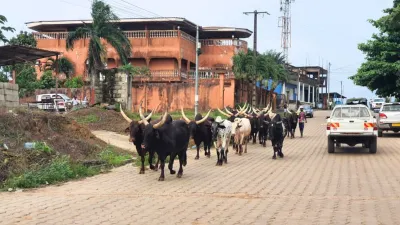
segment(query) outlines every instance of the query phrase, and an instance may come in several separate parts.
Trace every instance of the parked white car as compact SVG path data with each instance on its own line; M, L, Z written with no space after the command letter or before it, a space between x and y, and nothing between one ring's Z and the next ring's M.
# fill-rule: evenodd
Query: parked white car
M328 153L334 153L335 149L335 144L338 148L342 143L353 147L358 144L362 144L364 147L369 148L369 152L372 154L376 153L377 149L377 144L378 128L376 124L376 120L367 106L360 104L356 105L337 105L332 111L331 115L327 117L327 125L326 134L328 141Z
M381 104L385 103L385 98L375 98L372 100L371 107L374 111L374 109L378 109L383 105Z
M67 96L63 94L57 94L57 98L56 99L56 94L42 94L40 95L36 95L37 108L44 110L55 110L56 108L57 107L59 111L65 111L66 109L67 101L71 99Z
M400 132L400 103L384 103L380 109L379 112L379 117L377 118L378 132L378 136L381 137L383 136L383 131L392 131L396 133Z

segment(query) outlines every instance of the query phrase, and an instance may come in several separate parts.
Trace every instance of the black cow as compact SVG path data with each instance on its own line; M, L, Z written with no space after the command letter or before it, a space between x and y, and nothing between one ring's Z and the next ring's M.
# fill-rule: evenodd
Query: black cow
M295 131L297 127L298 117L297 113L291 110L291 117L289 123L290 121L290 126L291 132L290 130L291 138L295 138Z
M269 124L268 117L269 119L268 115L263 115L265 114L261 113L260 114L258 117L257 126L258 124L259 136L259 142L264 148L266 145L266 143L268 135L268 130Z
M168 169L170 170L170 174L174 174L177 172L173 170L173 164L176 157L178 155L180 166L177 175L178 178L181 178L183 174L183 170L182 166L186 166L187 162L187 150L190 136L189 129L185 121L181 120L175 120L170 123L166 123L168 115L166 111L159 123L153 124L148 123L143 116L140 109L140 115L145 126L144 133L144 140L142 146L145 149L153 149L158 155L160 162L161 174L158 181L164 181L165 177L164 173L165 163L165 159L169 154L170 158Z
M276 152L283 159L284 155L282 152L283 142L285 137L284 134L284 128L283 128L281 116L278 114L273 114L275 115L271 118L273 119L269 118L270 121L269 132L270 137L274 152L272 159L276 159Z
M254 139L253 140L253 144L257 143L256 142L256 138L259 131L259 126L258 121L257 114L253 113L249 118L251 126L251 131L250 138Z
M199 160L199 156L200 144L203 142L204 147L205 155L206 156L210 157L210 150L212 142L211 137L211 125L207 119L211 111L211 109L204 118L199 113L195 116L195 120L191 120L187 118L183 110L184 109L181 109L181 113L184 120L188 124L190 135L190 137L194 140L197 150L197 154L195 158L195 160Z
M126 115L123 111L121 107L120 109L121 115L122 115L124 119L128 121L130 123L129 127L124 131L129 132L129 141L133 143L135 146L138 154L141 158L141 168L139 174L144 174L145 172L144 164L147 151L141 147L143 141L144 135L144 127L145 127L142 121L136 121L132 120L128 117ZM152 160L154 156L154 152L150 148L149 150L149 156L148 160L150 167L150 169L155 170L157 170L158 166L158 160L155 167L152 163ZM145 120L149 122L150 124L151 120L151 117L154 111L147 116L146 116Z

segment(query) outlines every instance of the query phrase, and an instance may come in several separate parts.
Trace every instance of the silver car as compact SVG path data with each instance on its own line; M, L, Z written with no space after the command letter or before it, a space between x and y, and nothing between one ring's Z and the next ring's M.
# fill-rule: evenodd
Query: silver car
M383 103L379 111L379 115L377 119L378 132L378 136L381 137L383 136L383 131L392 131L396 133L400 132L400 103Z

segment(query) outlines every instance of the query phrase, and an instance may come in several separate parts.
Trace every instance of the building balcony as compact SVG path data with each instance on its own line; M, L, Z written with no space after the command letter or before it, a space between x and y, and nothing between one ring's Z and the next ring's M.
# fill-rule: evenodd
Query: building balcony
M142 76L137 75L133 77L133 82L172 82L195 81L195 74L196 74L194 70L187 71L182 69L181 71L177 70L150 70L150 76ZM199 80L211 80L220 78L220 74L222 71L225 75L225 80L230 80L235 78L233 72L230 70L206 69L201 69L198 73Z

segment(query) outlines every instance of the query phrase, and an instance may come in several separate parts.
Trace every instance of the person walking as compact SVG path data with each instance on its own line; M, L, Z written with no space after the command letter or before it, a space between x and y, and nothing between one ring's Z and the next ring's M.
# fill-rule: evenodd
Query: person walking
M301 134L301 138L303 137L304 127L304 123L307 123L306 115L304 111L303 107L300 107L300 111L298 119L300 132Z

